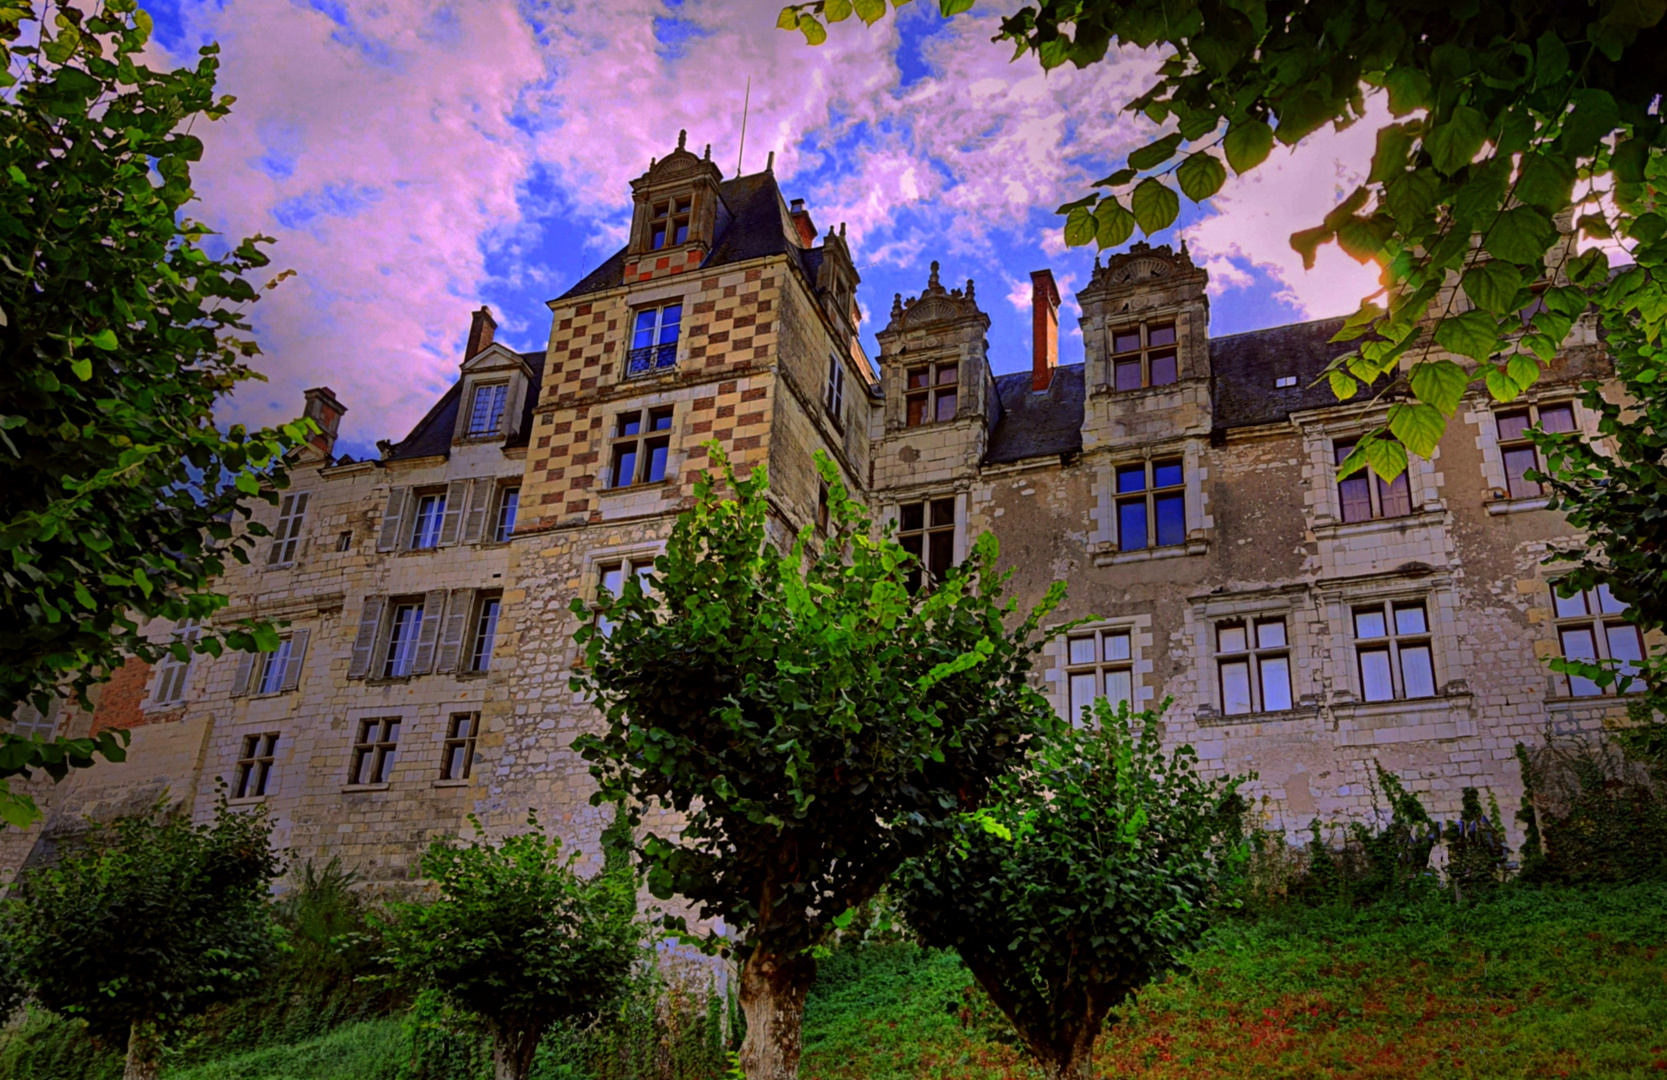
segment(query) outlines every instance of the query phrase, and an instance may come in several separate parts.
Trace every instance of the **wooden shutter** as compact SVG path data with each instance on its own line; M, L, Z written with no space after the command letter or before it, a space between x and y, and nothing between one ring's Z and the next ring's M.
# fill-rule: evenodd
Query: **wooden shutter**
M431 590L425 597L422 618L416 650L411 670L412 674L427 674L433 669L435 649L444 612L447 590Z
M292 633L290 652L279 690L285 692L292 691L297 689L311 631L300 628Z
M440 635L435 671L444 674L458 671L462 665L462 650L470 616L474 606L474 589L453 589L450 594L445 620Z
M265 655L251 652L240 653L232 690L232 696L244 696L248 694L254 671L258 660Z
M374 651L383 620L386 598L381 596L367 596L364 601L359 628L355 639L348 678L361 678L366 676L372 664Z
M520 435L528 385L528 380L522 373L512 375L506 398L506 403L502 429L507 439Z
M283 555L295 508L296 494L292 493L282 497L278 520L274 528L269 552L268 565L276 565L286 561Z
M485 539L496 539L486 533L488 525L487 519L493 500L492 496L498 485L492 478L482 478L473 481L467 513L464 524L462 539L464 543L477 543Z
M395 487L390 489L388 501L383 514L377 548L378 552L387 552L396 550L402 546L402 525L405 515L408 498L408 490L403 487Z
M454 480L447 485L446 500L438 546L449 546L457 543L466 503L468 498L469 480Z

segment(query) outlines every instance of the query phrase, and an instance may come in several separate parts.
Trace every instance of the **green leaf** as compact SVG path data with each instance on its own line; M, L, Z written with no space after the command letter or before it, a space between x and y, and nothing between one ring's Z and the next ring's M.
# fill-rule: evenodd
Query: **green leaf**
M259 495L260 487L258 480L254 474L246 471L238 474L235 480L235 485L237 489L247 495Z
M1647 166L1651 151L1650 141L1639 136L1621 141L1611 155L1611 167L1618 181L1625 183L1641 183L1646 180Z
M91 361L86 358L76 358L71 361L71 369L76 378L84 382L90 380L93 374Z
M1332 229L1323 225L1293 233L1289 239L1290 246L1302 256L1304 269L1312 269L1314 265L1318 246L1330 240L1336 233Z
M1329 373L1330 386L1336 398L1341 401L1346 401L1357 392L1359 384L1352 376L1341 370L1334 370Z
M1126 242L1132 234L1136 223L1133 216L1118 200L1111 198L1102 200L1094 211L1096 226L1095 239L1100 250L1116 247Z
M1414 365L1410 374L1409 382L1414 395L1419 400L1435 407L1447 416L1452 416L1469 385L1470 377L1459 365L1449 360L1419 362Z
M1406 471L1407 463L1407 448L1400 442L1380 437L1369 437L1361 441L1360 447L1368 465L1374 473L1386 481L1392 481Z
M1470 164L1486 140L1486 123L1484 115L1474 107L1461 105L1455 108L1450 116L1425 136L1424 146L1436 168L1444 174L1451 175Z
M1226 181L1226 169L1214 155L1200 150L1192 154L1185 159L1177 170L1176 179L1183 193L1194 202L1202 202L1215 194Z
M1436 448L1445 430L1446 422L1441 412L1431 405L1423 403L1408 404L1398 403L1389 407L1387 415L1389 429L1407 450L1427 459Z
M1518 206L1501 214L1487 231L1484 246L1485 250L1496 258L1523 266L1531 266L1541 259L1556 241L1559 234L1550 219L1539 210L1528 206Z
M1436 204L1439 187L1439 182L1431 170L1425 169L1399 175L1388 183L1385 189L1386 206L1402 231L1409 231L1427 216Z
M1576 176L1573 165L1562 156L1537 152L1524 155L1514 193L1515 197L1522 202L1551 214L1569 205Z
M1500 316L1514 310L1514 301L1522 283L1522 273L1514 264L1490 259L1473 267L1464 274L1463 285L1466 294L1478 307Z
M964 12L972 8L975 0L940 0L940 12L944 18L948 18Z
M113 330L107 327L86 339L89 344L101 350L108 351L114 351L120 346Z
M1152 168L1171 158L1182 141L1182 135L1177 132L1164 137L1129 154L1128 159L1128 167L1138 170L1143 170Z
M1487 360L1499 347L1499 327L1495 317L1479 310L1473 310L1457 316L1448 316L1442 320L1435 333L1435 341L1449 352L1479 360Z
M1278 125L1275 131L1276 139L1287 145L1294 145L1327 122L1335 118L1342 106L1341 101L1331 99L1316 90L1310 89L1297 94L1283 103L1278 113Z
M1266 122L1259 120L1250 120L1231 126L1225 138L1223 145L1228 164L1232 167L1235 173L1241 175L1263 162L1270 154L1274 139L1273 130Z
M1093 186L1100 187L1120 187L1132 181L1138 174L1139 170L1131 168L1123 168L1095 182Z
M1407 166L1414 139L1413 133L1408 125L1391 124L1380 128L1377 134L1376 150L1372 159L1368 181L1372 183L1384 182L1404 172Z
M1604 90L1588 88L1573 93L1574 110L1564 121L1559 144L1566 152L1578 157L1593 153L1600 141L1610 135L1620 123L1619 111L1613 96Z
M1517 352L1507 360L1506 374L1519 389L1526 389L1531 386L1539 379L1540 367L1532 357Z
M826 42L827 34L825 27L814 17L808 14L801 13L798 18L798 27L805 36L807 43L812 46L818 46Z
M1094 214L1084 207L1077 207L1068 214L1064 229L1064 239L1068 247L1082 246L1095 240L1097 224Z
M777 28L783 30L793 30L798 28L799 24L798 12L793 6L783 7L778 17Z
M853 12L852 0L824 0L822 14L827 23L837 23L843 21L851 16Z
M1420 68L1411 66L1400 66L1389 72L1384 79L1384 86L1388 93L1390 112L1397 117L1404 116L1414 111L1428 107L1430 100L1431 84L1428 74Z
M1607 254L1601 249L1595 247L1570 259L1566 269L1570 278L1575 284L1588 286L1601 284L1608 275L1609 267Z
M1569 64L1569 54L1567 48L1556 35L1548 31L1541 36L1536 44L1534 68L1535 86L1543 89L1559 82L1568 74Z
M1510 379L1508 375L1497 368L1489 366L1485 374L1485 384L1492 398L1497 401L1506 402L1512 401L1520 394L1521 390L1514 380Z
M1148 237L1174 223L1179 214L1179 196L1155 177L1148 177L1135 187L1131 197L1131 208L1137 224Z

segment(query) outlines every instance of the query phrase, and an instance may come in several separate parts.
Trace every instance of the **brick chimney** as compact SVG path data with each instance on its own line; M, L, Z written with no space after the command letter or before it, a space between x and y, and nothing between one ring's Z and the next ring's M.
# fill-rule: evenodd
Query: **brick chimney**
M493 343L496 325L489 308L484 304L480 309L472 314L472 320L464 359L467 360L477 355Z
M806 248L814 247L817 240L817 231L806 208L804 199L793 199L790 205L790 217L795 227L802 246Z
M338 435L340 419L347 410L328 387L319 387L304 390L305 402L304 417L313 421L320 430L310 438L311 444L327 457L333 456L333 447Z
M1032 287L1033 345L1033 391L1040 392L1048 389L1058 362L1058 312L1060 296L1050 268L1031 272Z

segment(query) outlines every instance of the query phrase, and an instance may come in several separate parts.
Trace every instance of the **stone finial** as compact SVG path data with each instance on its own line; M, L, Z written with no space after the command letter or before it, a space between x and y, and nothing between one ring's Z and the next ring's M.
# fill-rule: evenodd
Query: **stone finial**
M891 310L890 317L894 322L902 317L904 310L901 293L894 293L894 301Z
M967 280L965 291L965 296L968 301L972 301L975 299L974 282L970 276Z
M776 151L770 150L767 156L766 172L773 172L774 159Z
M838 232L840 239L844 241L846 234L846 223L842 221L839 223Z
M704 149L703 160L711 161L711 144L706 144Z
M928 290L941 290L941 285L939 279L940 263L935 260L930 263L928 286Z
M679 131L677 150L683 150L686 148L686 139L687 133L685 129Z

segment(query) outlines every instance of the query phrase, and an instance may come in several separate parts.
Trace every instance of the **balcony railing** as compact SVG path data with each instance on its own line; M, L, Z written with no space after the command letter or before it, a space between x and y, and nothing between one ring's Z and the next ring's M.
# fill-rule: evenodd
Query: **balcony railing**
M630 350L627 355L627 379L656 373L675 366L677 354L677 342L670 342Z

